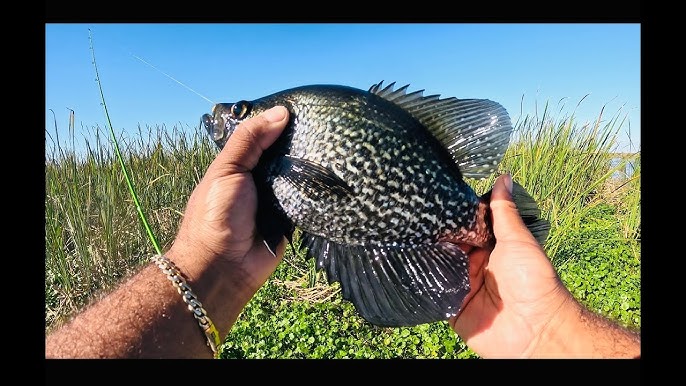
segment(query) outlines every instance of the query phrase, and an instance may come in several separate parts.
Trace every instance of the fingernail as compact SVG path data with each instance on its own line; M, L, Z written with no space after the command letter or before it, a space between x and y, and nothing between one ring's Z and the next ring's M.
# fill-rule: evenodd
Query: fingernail
M506 173L506 174L501 175L501 179L502 179L508 192L511 194L512 194L513 188L513 183L512 179L510 175Z
M285 118L287 110L284 107L280 106L275 106L265 111L261 114L267 121L272 122L279 122L283 120Z

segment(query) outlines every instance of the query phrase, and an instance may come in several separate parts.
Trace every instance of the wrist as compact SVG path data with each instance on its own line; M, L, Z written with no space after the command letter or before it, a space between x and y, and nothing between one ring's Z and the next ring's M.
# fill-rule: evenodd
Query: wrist
M176 265L202 304L208 315L214 323L223 339L243 308L253 295L244 284L240 269L229 262L208 252L204 252L201 248L189 249L172 247L165 255Z
M221 339L218 330L208 315L202 304L176 265L168 258L164 255L155 255L152 259L154 262L165 274L179 294L181 294L184 302L198 323L198 325L203 332L212 351L216 356L218 352L218 348L221 343Z
M549 320L540 331L526 356L533 358L568 358L574 349L575 342L581 333L578 329L579 325L578 322L581 310L581 305L567 292L559 308L552 313Z
M530 353L530 357L543 358L635 358L640 357L640 335L626 329L587 309L569 294L568 299L554 316L539 336L538 343Z

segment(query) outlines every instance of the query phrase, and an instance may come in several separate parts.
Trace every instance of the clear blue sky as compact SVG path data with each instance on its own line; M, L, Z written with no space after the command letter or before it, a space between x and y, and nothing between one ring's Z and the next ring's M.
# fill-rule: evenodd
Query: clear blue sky
M629 122L622 127L619 151L637 150L640 141L640 24L609 24L46 24L46 132L54 136L54 120L49 108L55 111L61 139L68 137L69 109L74 109L77 140L97 126L107 127L91 59L88 28L92 31L95 53L109 114L116 132L137 133L137 126L178 126L195 131L202 114L210 111L212 104L163 74L168 74L215 103L254 99L287 88L309 84L341 84L365 89L382 80L410 85L410 90L426 89L424 95L437 94L462 98L486 98L500 102L515 121L522 115L541 113L546 100L558 112L560 99L565 105L563 111L571 113L585 95L590 94L574 112L579 123L594 121L605 104L605 117L626 113ZM132 56L138 56L163 72L156 70ZM631 138L633 149L627 147Z

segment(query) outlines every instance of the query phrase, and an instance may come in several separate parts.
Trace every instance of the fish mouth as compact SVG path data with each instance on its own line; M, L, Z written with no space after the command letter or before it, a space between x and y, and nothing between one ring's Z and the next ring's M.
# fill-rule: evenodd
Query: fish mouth
M213 115L205 114L201 117L203 125L214 142L221 141L224 136L224 128L223 119L219 118L215 118Z

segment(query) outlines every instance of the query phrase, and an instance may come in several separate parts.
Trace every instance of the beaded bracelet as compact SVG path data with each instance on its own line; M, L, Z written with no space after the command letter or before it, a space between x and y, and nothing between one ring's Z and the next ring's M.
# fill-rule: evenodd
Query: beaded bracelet
M207 343L216 358L218 354L218 347L221 343L218 331L200 302L187 283L176 266L164 255L154 255L151 259L163 272L182 296L184 301L187 305L189 310L192 312L207 340Z

